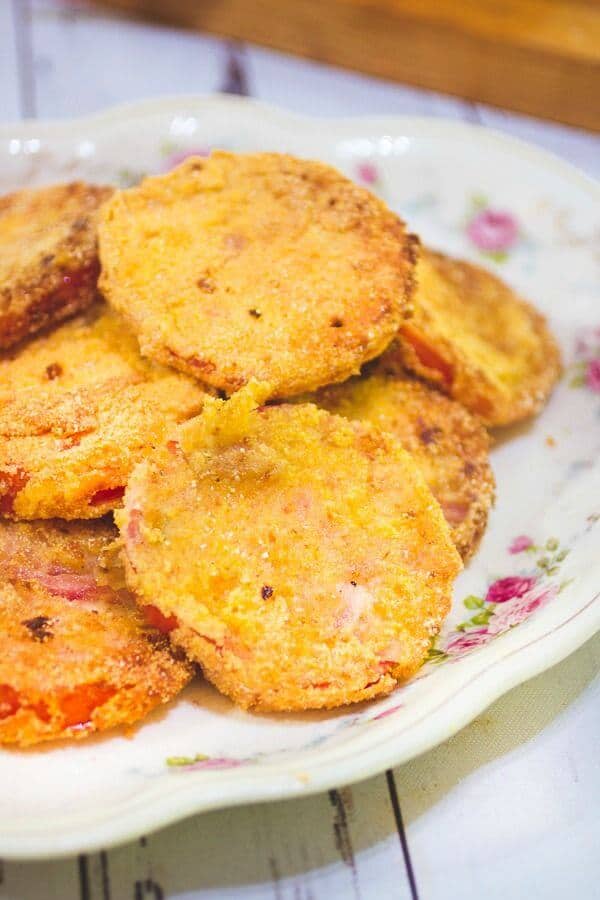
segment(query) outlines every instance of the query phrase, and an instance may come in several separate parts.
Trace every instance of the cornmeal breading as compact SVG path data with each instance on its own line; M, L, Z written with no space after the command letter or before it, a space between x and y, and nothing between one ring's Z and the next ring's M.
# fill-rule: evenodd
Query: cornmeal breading
M418 669L450 605L452 581L462 566L442 512L410 455L391 437L366 424L349 421L306 403L255 407L271 390L251 384L228 401L208 399L203 414L176 429L169 442L134 469L117 521L124 539L127 579L141 602L156 605L163 626L220 690L242 706L268 710L293 710L338 706L387 693Z
M529 304L520 298L500 279L480 267L424 249L417 266L417 287L414 318L400 328L398 339L384 356L386 365L409 369L435 384L491 426L509 424L537 413L545 403L561 371L560 353L543 317Z
M453 539L463 559L468 560L476 550L487 523L488 514L494 498L494 479L488 458L489 436L484 426L463 407L437 391L408 376L396 376L380 371L373 371L361 378L354 378L342 384L322 389L312 398L317 405L334 413L371 424L393 435L414 458L451 527Z
M114 311L101 302L89 310L57 328L54 332L41 334L0 361L0 515L20 519L61 517L67 519L100 517L120 503L129 472L151 447L160 442L168 428L200 411L205 394L195 380L140 358L137 342Z
M99 207L112 193L113 188L75 182L43 188L23 190L0 197L0 349L6 349L28 336L89 306L95 298L99 271L96 228Z
M416 239L406 233L403 223L380 200L327 165L274 153L239 155L217 152L208 159L191 158L167 175L149 178L130 190L117 192L103 209L99 230L102 265L101 287L108 301L126 318L139 338L142 354L185 371L217 389L232 393L253 378L270 381L274 397L288 396L347 378L386 348L409 311Z
M80 738L115 726L137 722L151 710L175 696L192 676L193 669L159 632L151 628L124 585L123 573L112 546L118 533L112 524L103 520L88 523L53 521L30 523L0 523L0 716L0 743L24 746L57 738Z

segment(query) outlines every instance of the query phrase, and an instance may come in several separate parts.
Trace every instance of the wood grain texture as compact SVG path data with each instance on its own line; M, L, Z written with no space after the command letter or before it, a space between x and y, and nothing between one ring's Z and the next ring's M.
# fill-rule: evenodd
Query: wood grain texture
M381 776L363 784L304 799L209 813L164 830L139 842L107 852L110 900L123 897L154 897L158 891L166 898L201 898L205 900L221 900L228 897L256 900L267 897L295 900L299 898L321 899L342 897L351 900L374 900L378 897L396 897L400 900L411 900L411 892L405 876L401 849L395 831L385 779ZM92 898L103 898L98 853L90 857L90 882Z
M207 0L201 3L185 0L103 0L110 5L129 12L269 46L380 76L600 131L600 105L597 98L600 79L600 6L581 0L439 0L293 0L284 4L279 0Z

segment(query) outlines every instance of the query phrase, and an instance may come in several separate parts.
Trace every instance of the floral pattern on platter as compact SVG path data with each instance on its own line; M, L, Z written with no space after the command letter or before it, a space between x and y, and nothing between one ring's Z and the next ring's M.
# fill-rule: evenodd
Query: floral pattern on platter
M578 335L575 346L575 361L570 368L569 386L573 388L586 387L594 393L600 393L600 326L595 328L586 330Z
M508 548L510 555L528 554L537 558L532 568L517 575L506 576L493 580L483 596L469 595L463 601L464 606L472 615L456 626L444 640L441 647L433 646L429 654L428 661L437 663L462 657L524 621L534 612L555 598L569 582L553 580L570 550L562 548L556 538L549 538L543 546L536 545L533 539L525 534L515 537Z
M226 770L254 764L269 763L276 757L281 760L285 760L292 754L296 753L298 749L282 747L265 752L259 752L243 757L233 757L224 752L211 756L201 753L190 756L170 756L165 759L167 772L177 772ZM362 713L357 713L341 720L332 730L317 735L310 741L302 746L302 751L313 750L326 744L337 735L360 725L368 725L395 713L403 707L404 703L397 703L372 716L366 716Z
M467 216L465 227L466 234L470 241L479 251L483 255L496 262L504 262L520 240L520 228L517 218L510 212L493 208L489 204L485 196L477 194L471 197L471 208Z
M361 184L367 187L375 189L380 185L380 174L376 165L371 161L366 159L356 164L355 175L356 180Z

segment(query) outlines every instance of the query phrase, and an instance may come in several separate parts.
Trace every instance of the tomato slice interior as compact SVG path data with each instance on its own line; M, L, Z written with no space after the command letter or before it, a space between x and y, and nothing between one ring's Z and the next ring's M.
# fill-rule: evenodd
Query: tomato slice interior
M420 363L427 368L432 369L441 375L443 383L447 389L451 389L454 378L454 372L453 367L427 340L421 333L412 327L407 325L401 329L402 336L411 346L415 353Z
M142 608L147 622L158 630L164 633L168 633L176 628L179 624L176 615L165 616L155 605L147 605Z
M97 682L80 685L70 692L63 694L59 702L60 709L64 717L64 726L69 727L85 725L89 722L95 709L109 700L116 692L112 686L103 682Z

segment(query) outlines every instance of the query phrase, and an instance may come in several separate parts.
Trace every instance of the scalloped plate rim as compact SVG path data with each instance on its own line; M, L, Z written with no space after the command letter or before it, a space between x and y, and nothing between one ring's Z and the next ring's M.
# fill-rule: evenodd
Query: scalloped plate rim
M354 130L359 125L381 131L396 126L422 133L423 137L447 136L450 131L456 132L456 136L467 136L512 148L521 155L554 167L562 177L576 181L580 186L600 196L600 182L554 153L522 139L485 125L439 116L415 116L399 114L368 116L313 116L297 113L257 99L217 93L202 95L183 93L116 104L85 116L71 118L25 119L0 122L0 140L14 137L14 130L24 133L52 135L58 132L77 131L83 126L100 126L114 120L118 121L127 118L143 118L149 115L173 112L177 108L189 104L207 109L229 106L232 112L253 107L262 115L268 115L275 119L315 127L327 123L336 128Z

